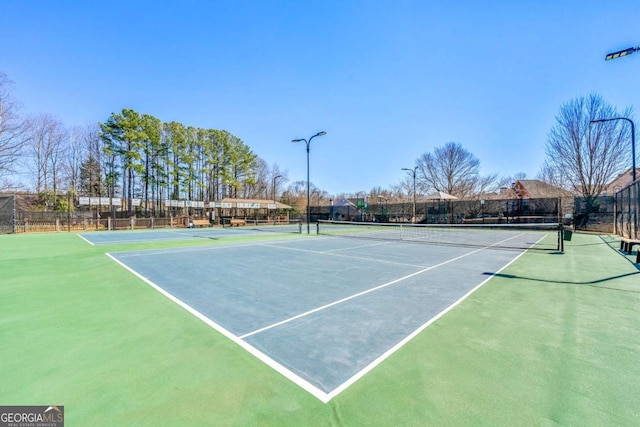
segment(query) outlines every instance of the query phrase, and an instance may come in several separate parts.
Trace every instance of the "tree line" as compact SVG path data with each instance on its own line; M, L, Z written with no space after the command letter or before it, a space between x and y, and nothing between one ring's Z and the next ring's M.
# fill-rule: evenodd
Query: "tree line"
M64 209L67 198L58 195L120 197L126 200L125 209L132 210L132 199L140 199L145 209L156 211L166 199L214 201L227 197L278 200L301 209L306 208L306 181L289 182L288 172L281 170L277 164L270 166L239 138L228 131L195 127L176 122L164 122L154 116L127 109L111 114L104 122L83 127L68 127L49 113L24 117L20 113L20 104L12 95L12 83L6 74L0 71L0 191L31 189L40 195L45 208ZM563 103L545 142L545 160L536 179L587 197L600 195L607 183L630 167L631 128L623 121L592 122L601 119L620 117L632 118L632 108L619 111L607 103L597 93ZM418 198L438 190L463 199L479 198L526 177L524 173L506 176L480 174L480 161L459 142L448 142L421 155L398 183L353 194L329 194L311 183L311 204L321 205L345 197L364 197L397 200L410 199L415 189ZM17 170L23 172L17 182L12 178Z
M258 198L260 189L257 185L258 157L240 138L224 130L196 128L176 122L163 123L158 118L129 109L123 109L121 113L113 113L100 127L99 137L102 143L102 150L95 150L82 166L83 185L80 190L93 195L95 189L102 193L106 190L109 195L115 195L118 190L127 200L126 207L131 210L133 198L143 199L143 206L154 211L161 208L161 202L168 199L183 200L216 201L226 197L239 198ZM101 164L105 174L90 170ZM100 179L104 174L105 182L95 182L96 178Z
M165 122L149 114L141 114L131 109L111 114L104 122L83 127L67 127L52 115L42 114L23 117L18 114L21 105L11 95L11 82L5 74L0 73L0 191L24 190L30 186L41 198L42 207L49 209L66 209L67 196L121 197L125 200L124 209L131 213L133 206L132 199L141 199L144 210L157 211L166 199L213 201L227 197L277 199L288 180L288 172L281 170L277 164L270 166L238 137L225 130L196 128L175 121ZM286 191L293 200L302 199L302 194L291 195L297 186L293 186ZM19 182L10 181L16 171L23 171Z
M537 175L536 179L560 188L571 194L592 198L602 194L609 183L632 167L632 128L624 118L631 120L634 111L630 106L621 111L610 105L598 93L584 97L579 97L563 104L555 118L555 123L549 132L544 143L545 159ZM412 179L415 172L417 194L426 195L439 190L462 199L480 198L503 187L509 188L513 182L527 177L522 171L509 177L496 174L480 175L480 161L459 143L449 142L419 157L400 185L407 193L411 194Z

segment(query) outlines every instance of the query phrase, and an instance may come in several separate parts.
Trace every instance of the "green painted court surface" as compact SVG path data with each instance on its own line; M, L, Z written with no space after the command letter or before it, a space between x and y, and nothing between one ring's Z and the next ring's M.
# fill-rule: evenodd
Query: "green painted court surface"
M272 242L276 236L240 236L235 239L198 239L110 244L91 246L74 234L0 235L0 405L64 405L68 425L453 425L640 425L640 269L619 252L614 237L574 234L563 255L528 251L327 404L322 402L114 262L106 253L199 247L205 250L230 243Z

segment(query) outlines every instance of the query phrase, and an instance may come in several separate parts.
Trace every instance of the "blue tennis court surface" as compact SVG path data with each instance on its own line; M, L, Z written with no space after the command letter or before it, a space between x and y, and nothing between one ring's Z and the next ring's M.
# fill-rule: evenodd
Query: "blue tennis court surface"
M487 272L498 272L520 255L523 251L371 241L331 237L314 236L291 240L117 253L109 254L117 261L221 331L260 358L325 402L362 376L436 318L488 279Z
M171 228L165 229L143 230L138 231L134 230L88 232L78 234L83 239L93 245L121 244L143 242L198 239L220 239L230 237L257 235L262 235L272 232L291 233L298 229L296 224L291 226L271 226L263 227L263 231L251 227L231 228L210 227L206 228Z

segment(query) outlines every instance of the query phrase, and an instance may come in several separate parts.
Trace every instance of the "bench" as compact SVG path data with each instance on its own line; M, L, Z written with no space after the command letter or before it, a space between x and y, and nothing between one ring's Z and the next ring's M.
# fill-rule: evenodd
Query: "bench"
M632 253L634 244L635 245L640 245L640 240L634 239L623 238L622 237L621 242L620 250L630 254ZM640 263L640 248L637 252L636 261L636 263Z
M230 226L233 227L244 226L246 225L246 221L243 219L231 219L230 222Z
M195 219L191 221L192 226L195 227L209 227L210 225L210 223L208 219Z

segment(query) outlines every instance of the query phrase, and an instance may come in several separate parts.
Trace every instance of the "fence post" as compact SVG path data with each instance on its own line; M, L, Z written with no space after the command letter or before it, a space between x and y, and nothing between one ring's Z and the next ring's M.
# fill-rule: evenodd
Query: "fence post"
M12 197L12 231L13 233L17 233L17 220L16 213L17 215L16 206L16 198L15 193Z
M618 195L616 192L614 195L614 234L618 234Z
M638 239L640 237L639 234L638 213L640 209L640 181L635 181L637 182L633 183L630 189L630 193L635 193L635 206L633 218L634 230L634 239Z
M629 207L628 218L627 220L629 224L628 231L628 237L633 239L631 227L632 221L631 223L632 215L632 203L631 192L632 186L628 186L628 205Z

